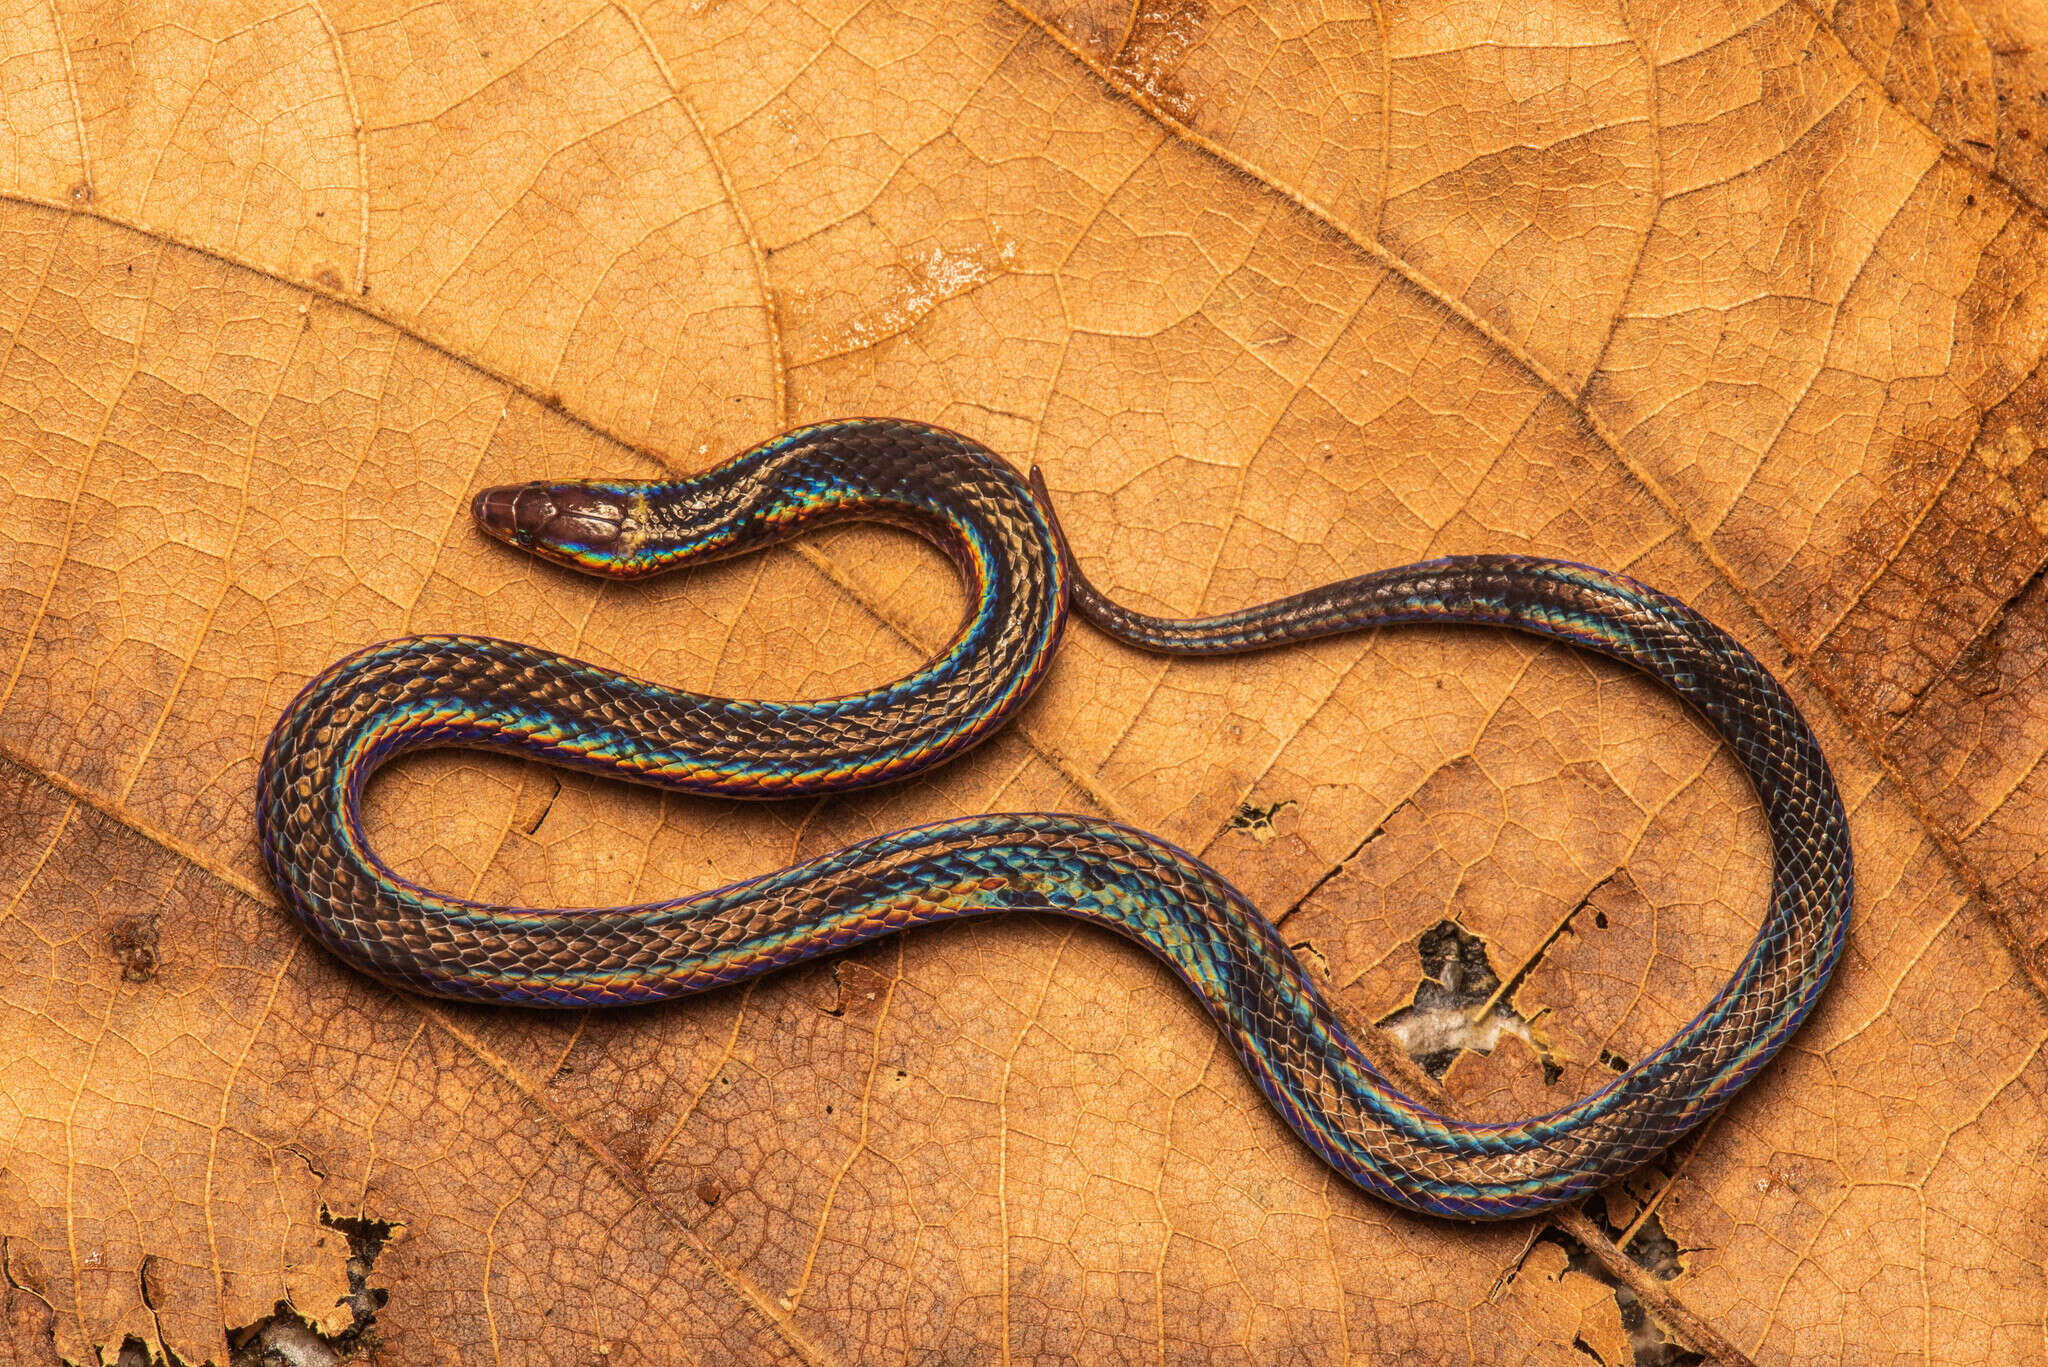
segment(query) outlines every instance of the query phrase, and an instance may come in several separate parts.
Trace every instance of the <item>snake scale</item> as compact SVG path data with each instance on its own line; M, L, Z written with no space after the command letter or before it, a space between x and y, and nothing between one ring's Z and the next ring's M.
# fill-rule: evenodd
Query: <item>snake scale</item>
M1773 677L1730 636L1684 604L1620 575L1568 562L1514 555L1459 556L1370 573L1262 606L1192 621L1155 618L1118 608L1080 576L1043 491L973 440L912 421L856 419L793 430L691 479L504 486L479 493L472 510L485 532L561 564L624 579L747 552L836 521L879 519L933 540L962 571L970 606L951 643L912 675L856 695L804 702L741 701L673 690L522 644L469 636L418 636L367 647L316 676L282 714L264 754L257 797L262 851L280 891L310 932L347 963L397 986L446 998L556 1008L638 1004L716 988L920 925L994 914L1053 913L1108 927L1158 954L1200 999L1272 1106L1325 1161L1361 1189L1419 1212L1468 1219L1522 1216L1589 1192L1652 1157L1730 1098L1795 1031L1825 986L1848 929L1853 867L1844 811L1830 771L1805 721ZM1256 907L1202 861L1139 829L1082 815L984 814L901 830L721 888L645 905L589 909L525 908L447 896L400 878L373 853L358 807L366 779L393 756L430 747L474 747L692 794L766 799L846 791L919 774L966 751L1006 722L1046 677L1070 607L1114 638L1155 652L1229 654L1394 623L1476 624L1536 633L1627 663L1676 693L1718 731L1753 784L1768 823L1775 869L1770 903L1751 948L1712 1000L1665 1044L1598 1091L1547 1116L1506 1124L1449 1119L1407 1097L1367 1060L1311 976Z

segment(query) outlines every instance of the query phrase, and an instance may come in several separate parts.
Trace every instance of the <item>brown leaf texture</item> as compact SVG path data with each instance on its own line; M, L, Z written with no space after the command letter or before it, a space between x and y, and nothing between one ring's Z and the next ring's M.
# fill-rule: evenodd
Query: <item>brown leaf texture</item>
M2048 72L2041 10L2014 2L1237 4L1227 0L661 0L507 6L0 1L0 1282L12 1360L242 1362L289 1340L395 1362L2010 1363L2048 1360L2048 914L2048 587ZM857 529L631 589L596 586L480 541L466 497L488 482L698 469L791 423L866 411L938 421L1044 470L1088 570L1112 594L1154 612L1216 611L1432 554L1525 550L1617 567L1694 601L1778 670L1820 733L1849 802L1859 871L1853 940L1819 1012L1753 1088L1657 1164L1557 1220L1468 1228L1398 1214L1337 1181L1269 1112L1169 973L1125 943L1049 920L945 927L659 1010L563 1017L449 1008L385 990L326 959L284 915L255 858L251 792L260 744L293 691L346 650L406 631L487 631L732 696L821 696L900 675L946 636L963 603L944 563L898 534ZM1079 628L1023 719L973 757L899 789L789 808L690 802L471 755L406 761L370 794L380 848L435 886L550 905L675 895L912 822L985 809L1081 809L1129 820L1203 853L1275 918L1365 1037L1444 1104L1486 1118L1549 1110L1641 1057L1700 1006L1742 951L1766 898L1770 852L1742 776L1703 727L1650 685L1572 651L1486 633L1407 629L1216 663L1141 657Z

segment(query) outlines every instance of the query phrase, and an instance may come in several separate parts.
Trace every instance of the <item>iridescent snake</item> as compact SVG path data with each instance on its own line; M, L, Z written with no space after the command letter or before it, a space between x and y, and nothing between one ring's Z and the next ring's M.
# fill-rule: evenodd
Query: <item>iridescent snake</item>
M282 715L264 755L257 799L262 850L279 889L310 932L346 962L393 985L450 999L562 1008L646 1003L737 982L919 925L998 913L1053 913L1109 927L1158 954L1199 997L1275 1110L1324 1160L1363 1190L1421 1212L1468 1219L1521 1216L1586 1193L1648 1160L1728 1100L1796 1030L1826 984L1847 932L1853 872L1845 816L1831 773L1804 719L1771 675L1734 639L1685 605L1618 573L1519 555L1460 556L1378 571L1255 608L1189 621L1148 617L1113 605L1079 574L1035 471L1029 484L977 442L907 420L849 420L792 431L690 479L503 486L477 494L472 510L485 532L566 566L627 580L747 552L838 520L877 520L915 529L946 551L965 577L970 605L963 626L939 654L910 676L857 695L803 702L739 701L672 690L529 646L470 636L418 636L367 647L316 676ZM477 747L686 793L763 799L840 792L903 779L960 755L1007 722L1047 674L1070 606L1120 642L1175 655L1227 654L1399 622L1501 626L1563 641L1627 663L1676 693L1715 728L1752 781L1768 822L1775 868L1770 906L1751 948L1714 998L1667 1042L1598 1092L1539 1119L1495 1124L1449 1119L1408 1098L1367 1060L1309 973L1258 909L1202 861L1143 831L1095 817L1038 813L979 815L896 831L745 881L669 901L600 909L524 908L444 896L398 876L371 851L358 806L366 779L394 755L431 747Z

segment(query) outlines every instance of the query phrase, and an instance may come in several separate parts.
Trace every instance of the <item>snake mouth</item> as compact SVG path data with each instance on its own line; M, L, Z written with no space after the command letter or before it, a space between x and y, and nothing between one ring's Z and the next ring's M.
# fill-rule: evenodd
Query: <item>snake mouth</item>
M615 494L589 485L531 483L490 487L479 492L472 501L472 514L479 528L492 537L555 561L586 568L620 551L629 524L626 501Z

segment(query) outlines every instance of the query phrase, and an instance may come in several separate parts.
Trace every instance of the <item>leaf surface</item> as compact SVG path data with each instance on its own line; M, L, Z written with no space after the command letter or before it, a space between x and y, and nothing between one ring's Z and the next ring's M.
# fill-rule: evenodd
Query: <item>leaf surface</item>
M0 25L0 1212L11 1348L25 1363L149 1353L220 1362L305 1331L402 1361L1678 1362L2023 1361L2044 1351L2048 825L2048 468L2042 66L2022 6L1043 4L214 5L182 12L20 0ZM1853 939L1821 1010L1754 1087L1659 1163L1557 1220L1469 1228L1400 1215L1341 1185L1275 1119L1166 970L1109 936L1037 919L939 929L656 1011L550 1017L422 1003L344 971L302 938L264 881L249 808L259 748L295 689L346 650L407 631L488 632L729 696L824 696L899 676L946 639L964 604L944 562L898 534L856 529L628 590L597 586L485 544L467 525L467 496L489 482L699 469L792 423L867 411L939 421L1044 471L1091 576L1147 611L1217 611L1434 554L1519 550L1611 565L1692 600L1777 669L1821 735L1849 803L1860 876ZM433 886L538 904L621 902L711 886L904 824L978 810L1078 809L1129 820L1199 852L1255 897L1378 1049L1449 1067L1408 1085L1490 1119L1552 1110L1645 1055L1707 1000L1752 935L1770 880L1765 831L1739 772L1702 726L1647 683L1571 651L1493 634L1411 628L1220 662L1142 657L1076 627L1038 700L977 755L902 788L791 808L684 801L465 754L404 761L369 794L380 849Z

